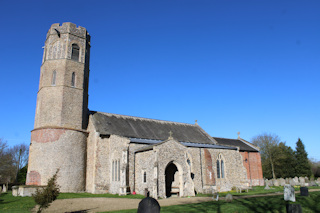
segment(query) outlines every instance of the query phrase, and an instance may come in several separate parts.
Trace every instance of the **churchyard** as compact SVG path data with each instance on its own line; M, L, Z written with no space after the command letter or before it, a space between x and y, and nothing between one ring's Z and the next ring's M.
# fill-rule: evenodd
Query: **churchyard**
M259 187L254 187L248 192L239 193L234 190L229 192L221 193L219 201L214 201L181 205L161 206L161 212L285 212L287 203L300 204L303 212L320 212L320 189L318 186L308 187L309 191L309 196L302 196L296 193L295 198L296 202L286 201L284 199L284 187L280 186L273 186L266 190L264 186ZM30 212L35 207L35 203L31 197L16 197L12 196L12 192L9 191L0 195L0 212ZM138 199L140 200L144 197L140 195L132 195L122 196L107 194L74 193L61 193L57 199L88 198L96 198L100 197L109 198L123 198ZM234 196L232 202L226 202L225 198L228 193ZM117 211L113 212L137 212L137 208L134 209ZM198 194L197 197L212 197L212 194ZM300 192L300 186L296 186L293 188L296 192ZM312 191L314 190L319 190L319 191Z

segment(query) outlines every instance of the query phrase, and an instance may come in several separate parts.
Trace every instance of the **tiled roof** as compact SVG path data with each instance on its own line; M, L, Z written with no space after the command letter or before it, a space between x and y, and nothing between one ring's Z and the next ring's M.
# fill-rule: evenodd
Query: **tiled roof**
M91 112L91 113L96 131L103 135L112 135L112 134L126 137L131 138L136 138L158 140L166 140L170 136L169 132L172 131L172 136L175 140L179 141L196 143L207 144L214 144L216 143L201 127L196 124L190 124L151 119L129 116L108 113L96 112Z
M231 139L223 138L213 137L217 142L220 145L225 145L229 146L238 147L240 148L240 151L257 152L259 151L256 147L252 145L248 142L246 142L242 139Z

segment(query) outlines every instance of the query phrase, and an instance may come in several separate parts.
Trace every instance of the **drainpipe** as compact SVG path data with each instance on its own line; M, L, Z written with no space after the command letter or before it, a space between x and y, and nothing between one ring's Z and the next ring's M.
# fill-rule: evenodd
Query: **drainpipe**
M249 167L250 181L250 186L252 186L252 181L251 174L250 161L250 152L248 152L248 159Z

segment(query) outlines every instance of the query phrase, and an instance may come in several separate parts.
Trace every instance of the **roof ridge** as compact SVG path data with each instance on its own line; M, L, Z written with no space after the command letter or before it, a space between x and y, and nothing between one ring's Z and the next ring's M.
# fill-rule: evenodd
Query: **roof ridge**
M169 121L157 119L147 118L135 116L124 115L112 113L108 113L104 112L94 111L94 112L109 116L113 116L125 118L135 119L151 121L155 121L161 123L168 123L184 125L193 126L197 126L194 124L192 124L180 122Z
M217 137L213 137L212 135L212 138L227 139L232 140L239 140L242 141L238 138L234 139L233 138L229 138Z

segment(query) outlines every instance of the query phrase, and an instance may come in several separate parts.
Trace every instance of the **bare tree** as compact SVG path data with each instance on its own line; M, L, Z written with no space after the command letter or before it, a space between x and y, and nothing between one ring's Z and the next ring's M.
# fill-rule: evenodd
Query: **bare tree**
M16 145L9 150L10 155L11 153L13 165L16 169L15 177L15 181L17 181L18 172L19 172L21 168L22 168L27 165L28 159L28 147L27 145L22 143L23 144Z
M13 172L12 174L13 164L12 157L10 152L9 152L7 143L2 139L0 137L0 182L10 182L12 178Z
M8 146L6 142L2 139L0 139L0 182L9 182L16 181L18 172L22 168L27 165L28 159L28 146L24 144L15 145L14 147L10 148Z
M274 167L276 155L275 149L277 148L280 142L280 138L276 135L268 133L264 133L260 135L254 137L251 142L255 145L261 148L260 149L261 158L266 161L269 162L270 166L271 166L272 176L275 180L276 177Z

